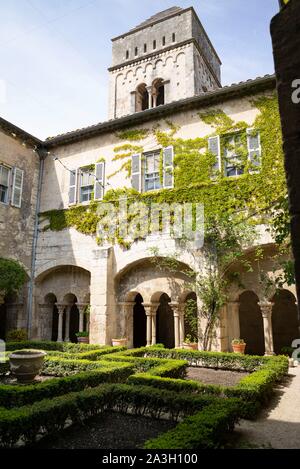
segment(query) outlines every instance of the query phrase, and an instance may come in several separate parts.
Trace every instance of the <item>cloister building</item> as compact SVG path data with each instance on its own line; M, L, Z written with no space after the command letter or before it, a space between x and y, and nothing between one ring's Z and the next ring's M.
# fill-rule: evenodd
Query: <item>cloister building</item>
M199 114L217 109L222 111L235 122L244 121L250 130L260 111L253 103L254 98L273 96L276 88L275 76L267 76L225 87L221 86L221 62L194 9L174 7L158 14L128 32L113 39L112 65L109 71L109 121L41 141L5 120L0 118L0 256L18 260L26 270L28 280L21 293L8 297L0 296L1 338L10 329L27 328L32 338L47 340L76 341L76 332L88 330L91 343L110 344L115 337L127 337L129 347L162 343L168 347L181 347L186 336L185 303L191 298L201 304L194 291L187 288L188 278L181 272L171 274L158 269L153 262L151 249L155 248L165 256L177 252L181 263L188 269L195 268L193 257L167 234L151 234L144 239L136 240L129 249L117 243L97 242L96 236L72 226L49 228L51 213L60 214L60 222L64 224L68 213L74 207L87 207L93 200L101 202L108 190L127 188L143 193L174 190L173 168L176 151L172 146L165 147L154 138L155 129L171 134L176 128L176 138L186 140L209 137L209 148L216 157L216 168L221 170L221 152L220 141L212 126L199 118ZM232 284L227 303L222 309L212 344L214 350L231 350L231 339L240 337L246 340L248 353L278 353L298 335L298 320L295 288L287 286L274 296L262 297L257 264L252 257L252 251L248 248L247 255L253 268L251 272L242 272L243 288ZM258 268L270 273L273 267L273 253L277 249L270 233L262 226L259 242L264 254ZM259 135L252 139L248 132L249 159L254 152L259 158L261 151ZM225 166L226 178L238 178L243 172L234 164ZM201 349L203 325L199 319L199 345ZM140 137L132 140L133 131Z

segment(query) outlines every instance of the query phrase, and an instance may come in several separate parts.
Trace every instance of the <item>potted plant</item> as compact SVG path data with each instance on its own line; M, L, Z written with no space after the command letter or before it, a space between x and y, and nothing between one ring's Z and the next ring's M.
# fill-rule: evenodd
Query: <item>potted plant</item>
M87 344L89 343L89 333L87 331L84 331L76 333L76 335L78 343L82 343Z
M127 344L127 338L123 337L120 338L112 339L112 345L115 346L120 346L125 347Z
M244 354L245 352L246 344L244 340L242 339L233 339L232 342L232 348L234 353L239 353Z
M186 337L184 342L183 343L183 348L187 350L198 350L198 345L196 337L192 337L192 336L188 334Z

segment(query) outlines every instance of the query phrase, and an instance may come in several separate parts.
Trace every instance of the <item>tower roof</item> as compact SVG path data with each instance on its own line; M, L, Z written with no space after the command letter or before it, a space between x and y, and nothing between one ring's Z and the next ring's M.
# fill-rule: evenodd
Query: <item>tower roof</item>
M152 16L135 27L129 30L128 32L113 38L112 37L112 41L119 39L131 34L135 33L135 32L148 27L158 22L163 21L168 18L174 16L192 9L192 7L191 7L184 9L180 7L176 6L169 8L158 13Z
M150 26L152 24L162 20L181 12L184 10L180 7L175 6L170 8L169 8L158 13L152 16L138 25L129 31L133 32L142 28Z

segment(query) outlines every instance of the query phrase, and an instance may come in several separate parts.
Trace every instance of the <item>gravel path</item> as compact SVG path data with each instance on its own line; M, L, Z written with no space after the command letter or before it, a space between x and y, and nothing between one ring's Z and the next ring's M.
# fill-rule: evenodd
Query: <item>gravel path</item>
M111 412L105 412L105 413L89 420L83 425L75 425L59 433L58 437L47 437L31 447L35 449L134 449L142 446L146 440L156 437L161 433L165 432L174 427L176 423L137 416Z
M206 384L212 384L226 386L234 386L243 378L250 373L222 370L218 369L218 370L208 368L192 367L188 367L187 372L186 379L196 380Z
M236 446L247 446L247 444L259 447L270 447L276 449L300 449L300 366L293 368L289 368L289 374L286 379L276 390L276 394L269 408L264 411L256 421L241 421L240 425L235 427L240 439Z

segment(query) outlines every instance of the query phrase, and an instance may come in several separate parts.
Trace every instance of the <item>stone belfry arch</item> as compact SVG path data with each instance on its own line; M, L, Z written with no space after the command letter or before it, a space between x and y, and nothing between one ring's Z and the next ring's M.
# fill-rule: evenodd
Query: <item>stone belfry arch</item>
M109 119L113 119L182 99L195 96L221 87L221 62L195 11L192 7L185 9L178 7L172 7L153 16L125 34L112 39L112 65L109 69L110 78L109 93Z

